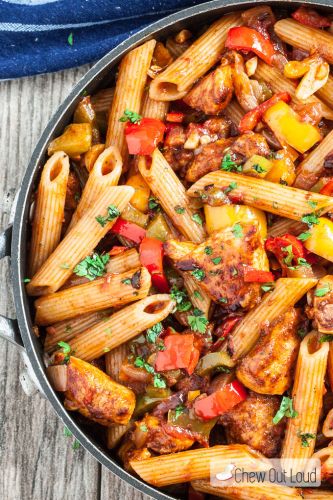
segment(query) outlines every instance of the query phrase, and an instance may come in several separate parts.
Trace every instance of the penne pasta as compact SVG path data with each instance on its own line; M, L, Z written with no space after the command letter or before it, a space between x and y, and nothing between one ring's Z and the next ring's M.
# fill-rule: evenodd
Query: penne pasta
M106 320L104 320L89 328L84 332L72 340L71 345L72 350L78 358L88 361L95 359L133 338L143 331L166 318L174 308L174 303L167 294L159 294L149 296L116 312Z
M153 99L149 97L149 92L145 92L143 97L143 101L141 111L141 115L144 117L152 118L161 120L165 120L168 110L169 106L169 102L165 101L158 101Z
M98 198L103 192L105 188L117 185L122 171L122 160L119 151L116 147L111 146L103 151L96 160L92 169L89 174L89 176L78 205L73 215L67 230L67 234L71 230L86 211L93 206Z
M248 485L246 484L231 486L213 486L209 480L196 480L191 483L193 488L197 491L218 497L233 500L258 500L262 499L267 500L275 500L302 499L303 497L301 493L298 489L271 483L256 484L256 483Z
M332 392L333 390L333 346L330 342L329 345L328 364L327 368L328 378L331 390Z
M104 318L109 316L111 312L111 309L106 309L103 311L95 312L86 314L48 326L46 329L46 335L44 345L44 351L49 353L58 348L58 342L63 341L68 342L77 335L81 333L88 328L100 321Z
M36 314L35 319L36 324L46 326L61 321L72 318L79 315L101 310L111 307L121 306L133 301L147 297L151 284L151 278L147 269L143 267L136 270L131 270L121 274L112 275L106 278L96 279L87 283L69 288L65 290L41 297L35 301Z
M124 425L122 424L114 424L107 428L107 448L110 449L114 449L119 443L122 438L126 433L132 426L132 422L128 422L130 423Z
M268 237L273 237L280 236L287 233L292 234L296 236L303 232L307 230L307 226L304 223L290 219L281 219L276 222L270 227L268 227Z
M223 348L224 352L227 350L232 353L232 359L235 361L244 356L250 351L258 339L264 323L271 322L284 313L307 293L307 291L316 285L317 279L305 278L301 279L295 278L280 278L275 284L274 290L266 294L259 305L248 313L239 323L228 338Z
M330 131L324 138L320 144L308 154L304 160L299 164L297 170L297 174L294 186L300 188L310 190L313 185L318 181L321 175L324 170L324 163L325 159L332 151L333 131Z
M51 156L44 166L38 188L37 197L32 226L32 233L29 263L29 276L33 276L47 259L54 250L60 241L62 225L63 223L67 183L69 174L69 158L64 152L60 151Z
M283 92L288 92L291 97L293 102L297 104L316 103L321 103L322 112L324 117L330 120L333 120L333 110L323 102L314 95L311 96L304 101L297 98L295 94L296 86L294 82L287 78L282 75L279 70L269 65L262 61L258 61L258 65L254 77L259 80L262 80L269 84L272 89L274 93Z
M316 488L315 489L305 488L304 488L302 494L303 492L303 498L306 500L327 500L332 499L332 490L324 490Z
M125 251L113 257L112 256L106 266L106 273L122 273L135 268L140 267L140 262L139 255L138 251L134 248Z
M330 74L329 76L326 84L316 92L316 96L332 108L333 108L333 78Z
M99 91L94 95L91 98L91 103L96 113L108 113L114 96L115 89L112 87L108 88L106 88Z
M286 431L281 456L286 467L288 467L288 459L297 459L296 470L294 463L293 471L303 471L306 465L306 460L312 456L315 446L316 436L322 404L322 399L324 391L324 379L326 370L329 347L327 342L319 343L317 332L312 332L303 339L301 344L296 367L294 386L292 391L293 407L298 414L293 418L288 419Z
M318 52L328 63L333 64L333 36L328 32L323 30L310 27L288 18L289 19L282 19L275 23L274 28L277 35L285 42L293 46L308 52Z
M45 295L56 292L66 281L72 273L75 266L91 252L111 228L117 217L107 221L103 227L95 218L109 213L107 211L110 206L114 207L117 212L121 213L128 203L134 193L134 189L129 186L122 186L120 187L111 187L105 188L103 192L96 201L93 207L88 210L79 221L61 242L55 250L44 263L28 284L26 289L28 294L33 296L38 295Z
M242 21L238 13L233 13L225 16L214 23L179 57L165 70L153 80L150 86L150 97L156 100L171 101L183 98L194 83L202 76L218 61L223 50L228 31L232 27L242 25Z
M139 113L143 94L147 78L147 74L151 61L156 42L155 40L151 40L132 50L125 56L121 62L117 79L114 97L112 103L109 116L106 143L107 146L117 146L120 152L125 166L128 155L128 152L124 132L125 126L124 122L119 121L127 109L134 112Z
M258 178L222 171L220 170L209 173L197 181L187 192L188 195L194 197L199 196L205 187L213 184L215 188L222 188L229 185L232 181L237 184L237 188L233 190L234 195L240 194L243 198L244 204L272 213L295 220L300 220L304 216L314 212L313 203L315 207L315 212L322 214L332 210L333 206L333 198L316 193L312 193L291 187L273 183Z
M208 319L210 310L211 302L210 298L203 289L199 286L195 280L190 274L186 273L180 273L184 280L184 285L186 289L190 299L194 307L202 311L205 317Z
M238 127L242 118L244 115L244 111L236 99L233 99L224 110L224 114Z
M158 149L154 149L151 166L148 166L146 159L142 156L139 161L139 169L141 174L149 186L154 195L158 198L163 209L169 217L176 228L187 238L198 243L203 241L205 233L203 226L193 219L195 212L191 207L185 188L164 157Z
M258 452L245 445L235 444L231 445L221 445L169 454L150 458L139 461L134 460L130 462L131 466L138 475L145 481L150 484L158 487L190 481L209 478L211 473L211 466L216 472L222 471L231 463L237 463L237 467L252 467L251 470L255 470L260 466L264 468L269 466L269 462Z

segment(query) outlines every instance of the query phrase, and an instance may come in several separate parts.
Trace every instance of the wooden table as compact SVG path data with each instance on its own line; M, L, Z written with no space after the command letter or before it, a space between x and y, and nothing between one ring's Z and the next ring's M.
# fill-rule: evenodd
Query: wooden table
M106 469L97 463L82 447L76 450L72 449L73 438L64 436L64 426L55 414L49 402L38 394L29 398L24 394L19 382L19 375L23 368L20 356L15 347L0 338L0 402L0 500L107 500L147 500L151 497L143 495L117 478ZM0 156L1 160L0 173L0 203L1 231L7 226L12 201L17 190L35 144L51 116L69 92L72 87L87 70L88 66L46 75L5 82L0 82ZM8 285L9 279L8 262L2 261L0 267L0 314L8 314L14 318L14 313Z

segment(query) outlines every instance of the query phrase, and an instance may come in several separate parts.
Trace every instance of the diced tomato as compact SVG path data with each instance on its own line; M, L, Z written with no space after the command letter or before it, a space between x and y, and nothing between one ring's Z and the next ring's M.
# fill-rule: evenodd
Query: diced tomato
M290 15L293 17L293 18L302 24L315 28L325 28L332 26L330 21L327 17L320 15L316 10L302 6Z
M164 123L160 120L149 118L142 118L139 124L127 122L125 129L125 135L129 153L132 154L147 155L151 155L156 147L163 139L165 128Z
M267 271L259 270L252 268L248 267L244 267L244 281L247 282L254 282L261 283L270 282L274 281L274 276L271 272Z
M331 180L323 186L321 190L320 189L320 194L326 195L329 196L333 196L333 179Z
M164 274L163 267L163 257L164 253L163 248L163 244L160 240L153 238L144 238L141 243L139 251L141 264L147 268L151 275L153 285L162 293L166 293L169 291L169 287L168 282Z
M199 351L194 346L194 334L173 334L167 336L164 340L165 350L158 352L155 362L155 370L159 372L161 371L177 369L183 368L187 369L188 373L192 374L199 358Z
M138 245L144 239L146 235L146 231L144 229L137 225L119 217L118 218L115 223L112 227L111 231L132 241Z
M226 384L223 389L219 390L204 398L194 401L194 410L197 416L205 420L211 419L223 414L247 398L247 394L243 385L237 380L235 380L229 384Z
M170 122L176 123L180 123L182 122L184 117L184 113L180 112L169 112L171 113L167 113L166 118L167 121Z
M242 133L253 130L258 124L261 120L264 114L268 109L279 101L283 101L287 103L291 100L290 94L287 92L282 92L274 94L270 99L265 101L255 108L246 113L242 118L238 127L240 132Z
M267 63L270 64L272 63L272 58L275 53L274 48L270 40L263 37L263 35L254 29L247 27L236 27L229 29L225 46L227 48L237 50L252 51Z
M278 237L271 237L266 240L265 246L266 250L272 252L276 257L280 263L282 267L285 267L286 265L285 259L288 258L288 251L284 250L291 245L292 257L288 265L298 265L298 258L305 258L307 254L306 248L304 247L303 243L299 240L293 235L287 233L285 235Z
M122 253L128 249L124 246L115 246L109 251L109 255L112 256L118 255Z

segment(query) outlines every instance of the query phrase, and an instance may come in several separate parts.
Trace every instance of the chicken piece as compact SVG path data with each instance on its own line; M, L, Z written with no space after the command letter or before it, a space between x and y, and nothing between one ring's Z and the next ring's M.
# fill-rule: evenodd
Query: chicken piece
M269 458L278 456L284 431L285 423L283 420L275 426L272 421L280 406L280 398L277 396L266 396L250 392L247 399L235 406L220 418L220 422L225 426L227 439L228 443L246 444L251 447L260 452Z
M241 360L236 372L238 378L245 386L254 391L261 394L276 394L281 395L291 386L293 373L301 339L297 333L297 329L300 319L300 310L291 307L286 313L281 316L272 324L265 326L257 343L249 353Z
M238 307L249 308L254 307L260 298L260 284L244 281L244 267L248 266L255 269L269 270L267 257L264 248L263 242L257 225L253 224L243 225L239 224L214 233L214 234L194 250L175 262L175 267L181 271L190 272L202 288L214 301L218 302L228 310L233 310Z
M252 82L246 73L242 56L234 51L229 54L232 60L233 58L232 73L232 78L234 86L235 95L241 107L247 112L253 109L259 105L259 102L256 96L255 89L252 84Z
M173 239L171 239L164 243L164 249L165 255L167 255L170 259L174 260L178 260L184 257L196 249L196 245L194 243L188 242L183 242Z
M314 325L317 330L321 333L326 334L333 334L333 275L328 275L320 279L315 290L313 301L313 313Z
M217 115L225 109L231 100L233 93L233 87L231 67L229 64L225 64L226 60L224 63L196 83L196 84L183 99L185 103L191 107L202 111L208 115Z
M231 147L231 152L238 157L243 157L245 161L254 155L258 155L266 157L270 155L271 152L267 142L264 136L258 133L248 132L236 138Z
M89 363L75 357L71 356L67 366L67 389L65 393L65 397L64 406L69 410L76 410L86 417L102 425L107 426L113 423L126 424L128 423L134 411L136 399L133 391L115 382L105 373Z

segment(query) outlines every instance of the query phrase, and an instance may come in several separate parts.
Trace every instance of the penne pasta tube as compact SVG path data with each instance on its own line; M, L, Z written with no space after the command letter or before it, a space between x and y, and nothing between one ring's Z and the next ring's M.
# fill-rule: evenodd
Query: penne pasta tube
M315 447L316 437L322 405L322 401L324 389L324 379L326 370L329 347L327 342L318 343L318 333L313 331L302 340L296 366L294 385L292 390L293 408L298 414L293 418L288 418L287 427L282 449L281 457L283 461L283 465L289 470L288 463L288 459L297 459L296 470L294 464L293 467L294 472L303 471L306 465L306 460L312 456Z
M328 374L328 378L331 389L332 392L333 390L333 346L330 342L329 344L328 365L327 370Z
M324 169L324 163L326 156L332 152L333 131L332 129L324 138L315 149L314 148L298 166L297 171L297 175L295 181L294 186L300 188L310 190L319 179Z
M316 96L323 101L329 106L333 108L333 76L329 75L328 79L326 84L316 92Z
M303 498L306 500L331 500L332 498L332 490L323 490L318 488L312 489L308 488L304 488L302 494L303 492Z
M106 265L106 269L107 273L122 273L135 268L140 267L140 261L138 252L135 248L131 248L115 256L110 258L109 262Z
M28 284L26 289L28 294L33 296L40 295L45 295L56 292L66 281L71 275L75 266L83 259L92 252L99 242L111 228L117 218L111 218L102 225L96 220L96 217L105 216L108 212L108 207L111 207L118 212L121 213L128 203L134 193L134 189L129 186L122 186L120 187L111 187L105 188L103 192L96 201L93 207L89 209L72 229L65 237Z
M213 184L215 188L222 188L231 184L229 182L236 182L237 187L233 192L235 195L240 194L243 198L245 204L272 213L295 220L300 220L304 216L314 212L322 214L332 210L333 206L333 198L316 193L312 193L291 187L273 183L257 178L218 170L210 173L204 176L195 183L191 187L186 193L190 196L199 196L206 186ZM315 203L315 209L312 207Z
M241 16L237 13L232 13L223 17L211 25L209 29L200 37L179 57L175 61L153 80L150 86L150 97L156 100L171 101L183 98L192 85L212 67L218 61L223 50L229 28L242 25Z
M149 186L154 195L158 198L163 209L169 217L176 228L188 239L199 244L204 239L205 233L203 225L193 220L195 212L191 207L185 188L160 151L156 148L153 153L151 166L149 166L145 157L140 157L138 166L141 174Z
M148 295L151 282L150 274L146 268L143 267L136 270L131 270L121 274L112 275L106 278L105 277L80 285L76 286L45 296L38 298L35 302L36 315L35 320L36 324L44 326L75 317L81 314L102 310L111 307L121 306L128 303L145 297Z
M111 309L107 309L102 311L85 314L80 316L51 325L46 328L46 335L44 345L44 351L49 352L49 353L58 348L58 342L63 341L68 342L77 335L81 333L91 326L102 320L104 318L109 316L111 312Z
M310 278L279 278L275 284L274 290L266 294L258 306L250 311L238 324L228 338L222 349L232 353L232 359L235 361L247 354L258 340L262 327L266 324L273 321L284 313L307 293L307 291L316 285L317 280Z
M244 111L236 99L233 99L224 110L223 113L238 127L242 118L244 115Z
M296 84L292 81L281 74L278 69L271 66L262 61L258 61L258 64L255 75L255 78L259 80L263 80L269 84L272 89L274 93L283 92L288 92L291 97L293 102L297 104L316 103L321 103L322 112L324 117L330 120L333 120L333 110L323 102L314 95L311 96L305 100L300 100L295 96Z
M111 146L103 151L96 160L92 169L89 174L89 176L78 205L73 215L66 233L68 233L88 209L94 206L95 202L102 193L106 187L117 185L122 171L122 160L119 151L117 147Z
M280 20L274 24L274 30L279 37L285 42L297 48L310 52L318 52L328 63L333 64L333 36L327 31L310 27L288 18Z
M273 237L280 236L284 234L289 233L297 236L301 233L307 230L307 226L304 223L290 219L285 219L283 218L274 223L271 227L268 227L268 237Z
M169 107L169 102L165 101L158 101L150 98L149 93L145 92L143 97L143 101L140 115L141 114L144 117L152 118L157 119L164 121Z
M271 483L261 484L260 483L249 485L245 484L234 486L213 486L210 481L206 479L207 480L196 480L191 483L192 487L197 491L218 497L233 500L258 500L262 499L269 500L275 500L302 499L303 497L298 489Z
M81 334L73 339L71 343L71 349L78 358L90 361L97 358L140 334L143 331L166 318L172 311L175 305L168 294L158 294L149 296L122 309L112 315L106 320L102 321L91 327Z
M186 289L189 296L190 300L195 308L197 308L202 311L204 315L208 318L210 309L211 301L210 297L206 294L204 290L199 286L195 280L190 274L186 273L180 273L184 280L184 285Z
M43 168L41 177L38 188L37 197L32 228L31 246L29 256L29 276L33 276L40 268L59 243L61 235L61 231L64 218L64 212L67 184L70 166L68 157L64 152L60 151L53 154L46 163Z
M91 103L96 113L108 113L114 96L115 89L112 87L110 88L102 89L95 94L91 96Z
M126 109L138 113L140 112L141 103L145 85L146 85L147 76L156 42L155 40L151 40L129 52L122 60L120 64L114 97L112 103L109 116L106 140L106 146L117 146L120 152L124 164L126 164L128 153L124 131L126 123L119 121Z
M107 428L107 448L110 449L114 449L119 443L122 438L128 430L132 427L132 423L130 421L129 423L125 425L119 424L114 424Z
M246 445L236 444L231 445L219 445L206 448L195 449L166 455L158 456L138 461L133 460L129 463L136 473L145 481L149 484L159 487L201 479L206 479L210 477L212 465L216 472L224 470L226 466L236 462L237 467L251 467L251 471L270 467L267 459Z

